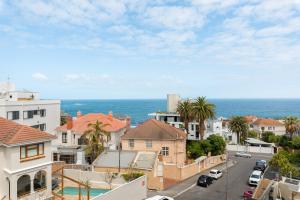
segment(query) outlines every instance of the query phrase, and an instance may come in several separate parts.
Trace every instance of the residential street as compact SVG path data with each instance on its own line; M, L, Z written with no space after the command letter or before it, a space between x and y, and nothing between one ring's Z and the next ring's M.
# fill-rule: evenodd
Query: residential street
M177 185L159 193L159 194L169 196L175 198L175 200L199 200L197 199L206 200L219 200L226 199L226 172L227 171L223 170L223 176L221 179L214 181L214 183L207 188L203 188L195 185L199 175L194 176ZM229 153L229 159L232 160L228 163L233 167L230 167L228 171L228 200L242 199L242 195L244 191L250 188L247 183L248 178L255 164L255 160L262 159L269 160L271 157L271 155L263 154L252 154L252 159L246 158L237 158L233 156L234 152ZM226 167L223 165L215 168L222 169ZM147 196L152 196L155 194L151 192ZM208 172L206 171L200 174L207 174ZM232 162L236 164L232 166Z

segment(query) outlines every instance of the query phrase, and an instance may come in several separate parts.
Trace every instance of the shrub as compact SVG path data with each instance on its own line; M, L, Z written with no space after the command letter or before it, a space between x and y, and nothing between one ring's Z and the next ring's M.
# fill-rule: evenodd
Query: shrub
M204 152L203 150L200 146L199 141L189 141L187 145L187 154L189 158L194 159L195 159L206 154Z
M299 172L295 166L290 162L291 156L287 151L280 151L279 153L275 154L272 158L269 163L272 167L278 167L281 175L286 176L290 175L291 172L292 176L298 176L299 174Z
M200 140L199 143L200 147L202 150L206 155L210 152L211 152L212 148L210 141L206 139L207 140Z
M134 172L130 173L122 174L122 178L123 177L125 181L129 182L134 180L144 175L143 173L139 172Z
M258 134L256 131L251 130L249 131L248 132L248 137L251 138L257 138Z
M267 132L263 132L262 135L262 140L269 143L270 141L270 137L274 137L276 135L274 133L270 131L265 131Z
M283 147L288 147L289 145L289 138L288 137L284 135L285 136L281 136L279 141L279 145Z
M224 137L222 137L218 135L212 134L214 135L210 135L207 139L209 141L211 148L210 147L211 153L213 156L223 154L226 148L226 144L223 138Z
M291 142L292 147L295 149L300 149L300 136L296 136L295 138L294 136Z

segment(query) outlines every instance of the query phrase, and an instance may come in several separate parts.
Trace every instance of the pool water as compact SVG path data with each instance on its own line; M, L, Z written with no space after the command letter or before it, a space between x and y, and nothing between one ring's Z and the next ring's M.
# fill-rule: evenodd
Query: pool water
M79 188L77 187L64 187L64 195L79 195ZM110 190L104 189L102 189L90 188L90 196L97 196L105 193L109 191ZM87 194L87 190L85 188L81 188L81 195L86 196ZM62 190L61 189L58 193L58 194L62 194Z

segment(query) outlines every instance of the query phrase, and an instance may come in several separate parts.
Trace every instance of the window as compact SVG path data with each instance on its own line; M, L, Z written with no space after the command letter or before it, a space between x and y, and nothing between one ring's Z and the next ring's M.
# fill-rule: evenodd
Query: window
M45 131L46 129L46 124L40 124L31 126L33 128L40 129L41 131Z
M147 140L145 141L146 147L147 149L151 149L152 147L152 141L151 140Z
M41 131L45 131L46 129L46 124L41 124L40 123L39 128Z
M67 134L68 133L64 132L62 134L62 143L67 143Z
M7 113L7 119L10 120L18 120L19 118L19 111L10 111L8 112Z
M194 131L194 124L191 124L191 130Z
M37 190L45 189L46 187L46 172L44 171L40 171L36 173L34 179L34 191L39 191Z
M28 145L22 146L20 148L20 160L25 159L33 157L40 155L43 155L44 153L44 145L43 143L39 143L39 144Z
M24 111L23 113L23 117L24 119L28 119L33 118L34 114L34 111L32 110L28 111Z
M29 194L31 189L31 183L30 176L28 175L24 175L20 177L17 182L17 196L19 197Z
M134 140L133 139L129 139L128 143L129 141L129 147L133 148L134 146Z
M273 127L268 127L268 130L272 130Z
M169 147L162 147L161 154L161 155L165 156L169 156Z
M46 110L45 109L41 109L40 112L40 117L45 117L46 115Z

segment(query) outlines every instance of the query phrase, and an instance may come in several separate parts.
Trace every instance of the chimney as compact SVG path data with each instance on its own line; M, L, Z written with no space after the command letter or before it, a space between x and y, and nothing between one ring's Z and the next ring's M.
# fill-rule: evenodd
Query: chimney
M113 119L113 114L111 110L108 115L108 119L111 120Z
M80 111L78 111L77 114L77 118L81 117L82 115Z
M67 116L67 130L69 130L73 128L73 120L72 116Z
M125 120L126 122L126 130L129 130L131 126L131 118L127 116Z

